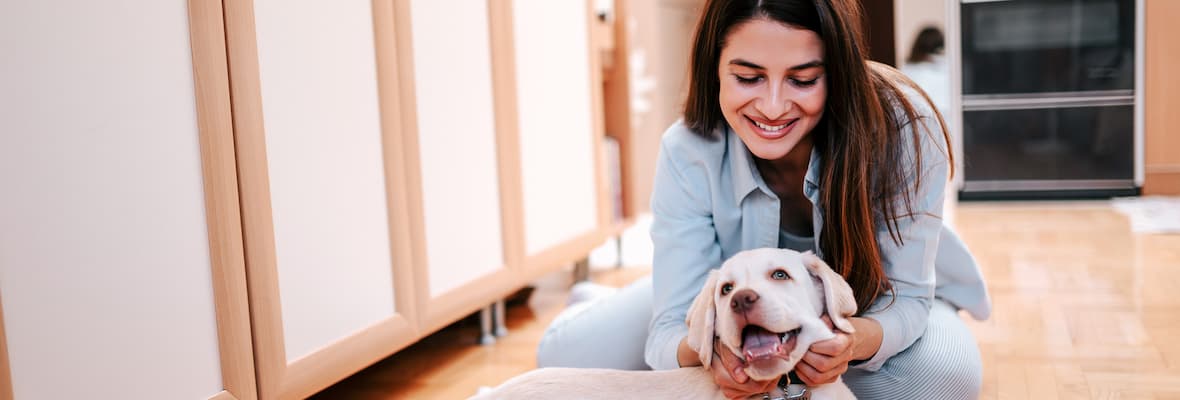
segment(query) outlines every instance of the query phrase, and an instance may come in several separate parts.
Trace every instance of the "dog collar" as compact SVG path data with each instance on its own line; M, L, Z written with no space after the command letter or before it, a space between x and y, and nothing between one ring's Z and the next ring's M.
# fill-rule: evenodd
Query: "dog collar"
M762 400L810 400L811 392L807 389L806 385L792 383L791 375L792 374L782 376L778 384L779 393L775 397L771 397L770 393L762 393Z

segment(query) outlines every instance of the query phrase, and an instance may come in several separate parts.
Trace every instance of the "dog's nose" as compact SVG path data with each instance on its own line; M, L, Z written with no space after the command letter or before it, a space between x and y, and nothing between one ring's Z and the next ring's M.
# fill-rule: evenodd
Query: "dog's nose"
M735 293L734 294L731 301L731 307L735 313L743 313L750 310L758 300L760 297L756 292L750 289L742 289Z

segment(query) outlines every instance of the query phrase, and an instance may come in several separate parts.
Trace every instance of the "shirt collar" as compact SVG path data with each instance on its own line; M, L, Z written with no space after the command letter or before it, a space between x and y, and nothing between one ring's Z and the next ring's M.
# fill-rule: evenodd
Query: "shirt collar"
M755 190L763 189L765 185L757 171L752 155L739 136L727 126L724 132L728 143L730 167L732 177L734 198L736 204L741 204L745 197ZM775 196L768 190L762 190L768 195Z
M752 155L739 136L727 126L724 132L728 143L730 166L732 173L733 188L735 203L740 204L745 197L755 190L760 190L772 197L777 197L766 185L758 172ZM805 195L815 201L814 194L819 185L819 173L821 166L821 157L817 148L813 146L810 156L808 167L805 177Z
M815 189L819 186L821 163L822 158L821 158L820 153L817 147L813 145L811 152L807 171L805 177L805 181L810 189Z

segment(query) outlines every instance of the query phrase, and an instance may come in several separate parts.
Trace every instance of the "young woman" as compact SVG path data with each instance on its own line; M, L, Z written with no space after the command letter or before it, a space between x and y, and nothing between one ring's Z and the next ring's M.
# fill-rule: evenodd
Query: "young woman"
M972 335L956 313L959 308L982 320L991 312L978 267L960 240L941 223L941 212L950 163L949 143L941 119L919 89L892 68L866 61L857 0L709 0L693 43L689 93L682 121L669 128L662 140L651 205L654 218L651 234L654 246L653 278L559 316L543 338L537 354L540 366L563 366L666 369L699 365L699 358L686 344L686 311L710 271L737 252L762 246L815 251L852 286L861 314L852 320L857 332L812 345L795 372L807 384L829 383L840 375L859 398L949 399L977 397L981 382L980 355ZM741 398L766 391L777 382L752 381L742 373L738 357L723 351L713 358L714 378L730 398Z
M951 120L947 114L950 106L950 81L949 76L950 68L946 61L944 53L944 37L940 29L932 26L927 26L922 29L913 42L909 56L899 70L918 85L926 93L937 110L942 113L945 120L950 124Z

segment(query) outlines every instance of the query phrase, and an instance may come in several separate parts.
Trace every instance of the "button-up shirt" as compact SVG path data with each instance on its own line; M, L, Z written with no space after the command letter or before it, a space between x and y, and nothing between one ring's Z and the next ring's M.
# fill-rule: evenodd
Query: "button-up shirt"
M677 351L680 341L687 336L686 314L691 303L704 284L708 271L719 267L724 260L743 250L779 246L780 200L761 178L751 153L737 135L729 129L719 129L713 138L702 137L678 122L662 136L651 202L654 219L651 232L653 243L653 318L645 352L646 362L655 369L678 368ZM884 293L862 316L879 321L884 334L878 353L865 362L851 367L874 371L894 355L908 348L925 330L932 299L937 297L983 320L990 314L990 303L979 268L961 240L941 220L948 170L947 150L936 120L927 116L928 124L907 124L900 134L904 137L902 145L913 161L912 129L918 125L934 131L921 132L922 180L909 164L907 190L915 190L912 198L913 218L899 210L897 224L903 244L896 244L882 221L877 222L877 236L884 270L895 291ZM812 223L817 250L825 213L819 202L821 154L813 148L802 190L813 206ZM932 115L920 96L910 98L920 115Z

